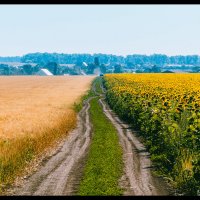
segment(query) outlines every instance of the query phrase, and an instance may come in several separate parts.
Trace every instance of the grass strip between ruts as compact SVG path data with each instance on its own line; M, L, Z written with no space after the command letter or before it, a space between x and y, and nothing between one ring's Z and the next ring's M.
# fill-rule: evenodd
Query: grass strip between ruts
M102 109L98 102L98 97L91 100L90 114L91 120L93 127L93 135L90 148L87 162L85 167L83 176L78 193L78 195L122 195L123 191L118 185L119 180L122 175L123 168L122 151L117 134L117 131L112 124L106 117L102 110Z

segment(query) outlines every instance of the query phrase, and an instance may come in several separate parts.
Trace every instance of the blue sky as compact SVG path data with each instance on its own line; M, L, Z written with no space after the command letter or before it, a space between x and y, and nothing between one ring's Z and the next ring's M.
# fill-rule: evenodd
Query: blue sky
M76 5L59 4L55 5L22 5L0 5L0 56L20 56L27 53L40 52L75 53L105 53L118 55L139 54L144 54L149 55L155 53L159 53L169 55L192 55L196 54L200 55L200 5L148 5L136 5L132 4L126 5L86 5L82 4Z

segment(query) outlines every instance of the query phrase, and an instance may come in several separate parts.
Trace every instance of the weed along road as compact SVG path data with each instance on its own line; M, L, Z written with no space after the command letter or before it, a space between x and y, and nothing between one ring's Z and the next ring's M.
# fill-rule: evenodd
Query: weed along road
M85 100L82 108L78 115L78 119L77 128L72 131L53 154L42 162L38 170L25 180L21 186L13 188L9 195L134 195L169 195L168 185L160 178L154 176L151 172L151 164L148 153L143 145L137 138L133 131L129 127L116 116L106 103L105 98L105 90L102 85L102 78L96 78L93 84L91 92L87 99ZM92 118L95 109L98 114L99 120Z

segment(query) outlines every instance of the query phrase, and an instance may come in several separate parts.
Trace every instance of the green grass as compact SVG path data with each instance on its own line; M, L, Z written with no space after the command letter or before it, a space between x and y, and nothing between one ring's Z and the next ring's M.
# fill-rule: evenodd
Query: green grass
M86 94L81 97L79 101L74 103L73 105L73 109L74 109L76 113L80 112L80 110L81 110L83 106L83 102L89 98L90 97L94 96L94 92L91 90L89 90Z
M73 108L74 109L76 113L80 112L80 110L81 110L83 106L83 102L89 98L90 97L95 96L95 94L92 88L93 84L95 86L97 94L98 93L102 93L101 85L102 81L102 78L100 77L98 77L94 79L92 83L90 88L91 88L86 94L81 97L79 101L74 103Z
M75 102L73 105L73 109L74 109L76 113L80 112L80 110L81 110L83 106L83 102L89 98L93 96L95 96L95 94L93 90L91 89L87 92L87 93L82 96L79 101ZM97 79L94 79L90 87L91 88L92 88L92 85L95 84L96 80Z
M84 171L83 179L81 181L79 190L78 195L90 196L95 195L122 195L123 191L118 185L118 181L122 175L123 168L122 153L122 149L119 142L116 130L110 121L106 117L103 112L101 107L98 102L98 98L91 99L90 115L93 127L93 135L89 153L87 162Z
M102 77L98 77L94 80L95 88L96 88L96 92L100 94L101 93L102 93L101 85L102 83Z

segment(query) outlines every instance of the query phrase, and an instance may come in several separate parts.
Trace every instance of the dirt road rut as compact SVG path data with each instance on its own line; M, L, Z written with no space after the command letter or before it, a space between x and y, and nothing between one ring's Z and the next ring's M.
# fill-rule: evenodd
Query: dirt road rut
M45 162L41 168L34 174L30 178L26 180L21 188L16 188L13 194L16 195L73 195L76 191L80 180L84 162L84 158L88 149L91 138L92 131L90 122L89 117L89 111L90 105L89 103L90 99L88 99L78 116L77 123L78 121L77 128L72 131L61 146L53 156Z
M121 187L125 190L124 195L168 195L171 193L169 187L162 179L152 175L151 170L152 165L150 160L149 155L144 146L138 139L133 131L129 127L129 125L119 119L117 115L113 112L105 102L103 97L99 101L102 106L104 113L117 129L120 143L123 149L124 170L124 174L121 178L120 183Z

